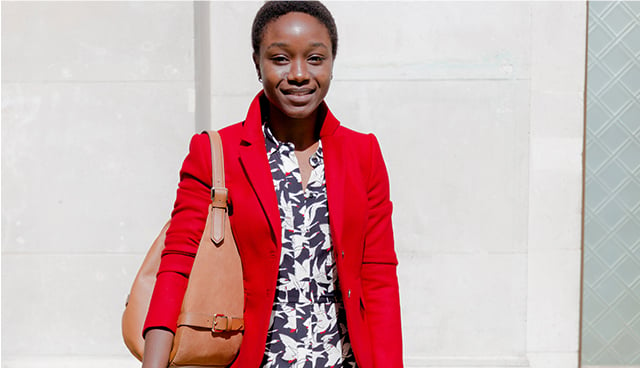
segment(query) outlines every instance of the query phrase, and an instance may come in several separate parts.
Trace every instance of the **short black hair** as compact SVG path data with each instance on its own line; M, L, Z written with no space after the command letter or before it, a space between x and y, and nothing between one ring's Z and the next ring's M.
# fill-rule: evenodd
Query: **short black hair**
M298 12L305 13L312 16L325 25L328 31L332 45L332 55L334 59L337 52L338 41L337 28L333 17L329 10L319 1L292 1L266 1L264 5L259 9L254 19L252 29L252 43L253 51L257 56L266 26L271 22L284 15L291 12Z

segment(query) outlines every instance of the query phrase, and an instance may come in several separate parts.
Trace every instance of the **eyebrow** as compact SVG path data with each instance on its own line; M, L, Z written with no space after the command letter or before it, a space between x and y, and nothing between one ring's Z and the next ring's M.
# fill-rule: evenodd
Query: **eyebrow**
M273 47L280 47L284 48L288 47L288 44L283 42L275 42L266 47L267 50ZM328 46L326 45L322 42L315 42L310 44L310 46L315 48L316 47L322 47L328 49Z

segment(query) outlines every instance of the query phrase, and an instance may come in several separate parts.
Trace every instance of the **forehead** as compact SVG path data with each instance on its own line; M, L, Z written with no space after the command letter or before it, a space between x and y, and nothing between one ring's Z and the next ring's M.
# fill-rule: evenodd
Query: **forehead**
M324 42L327 46L331 43L328 29L324 24L314 17L308 14L299 12L290 12L275 19L268 23L265 28L262 37L261 43L267 45L275 42L292 39L299 40L307 40L311 42Z

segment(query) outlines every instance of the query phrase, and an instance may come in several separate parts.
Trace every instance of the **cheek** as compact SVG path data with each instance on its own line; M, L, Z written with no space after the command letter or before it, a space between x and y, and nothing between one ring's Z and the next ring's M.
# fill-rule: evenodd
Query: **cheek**
M323 66L316 69L315 70L315 74L320 78L328 78L331 76L332 72L332 67L330 66Z
M321 82L326 86L328 86L328 85L331 80L331 75L332 73L330 69L328 70L324 70L316 74L317 79Z
M288 72L287 70L283 68L278 68L270 67L268 68L264 68L261 70L263 77L263 78L268 79L270 83L275 84L280 83L278 82L287 78Z

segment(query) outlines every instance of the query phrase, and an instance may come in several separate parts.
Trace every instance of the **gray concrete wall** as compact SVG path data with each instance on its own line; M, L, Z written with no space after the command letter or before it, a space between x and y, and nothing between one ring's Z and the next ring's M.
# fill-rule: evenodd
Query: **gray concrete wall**
M402 301L405 362L412 367L503 367L566 368L578 366L583 120L586 20L585 2L530 3L519 2L329 2L339 28L340 39L331 91L326 99L335 115L347 126L378 135L390 173ZM259 86L248 55L250 46L236 47L249 33L251 18L260 4L244 3L213 3L211 7L211 93L213 124L217 127L242 116Z
M2 367L67 367L73 359L89 359L84 367L119 366L108 360L128 354L120 336L119 320L132 279L146 249L169 216L178 180L178 171L194 129L194 97L193 4L189 2L154 3L143 2L2 2Z
M579 305L583 103L586 6L581 2L561 3L329 2L339 27L340 43L332 89L327 99L335 115L348 127L378 134L391 175L407 367L504 367L577 368ZM176 3L3 3L3 127L3 245L3 367L137 366L119 341L119 317L128 288L145 249L170 212L180 163L195 125L193 101L210 101L213 128L243 120L249 101L260 88L250 58L249 28L259 2L216 2L199 7L195 25L192 2ZM209 51L194 61L194 37L198 46L204 42ZM198 109L198 127L210 112ZM194 96L194 89L211 94Z

